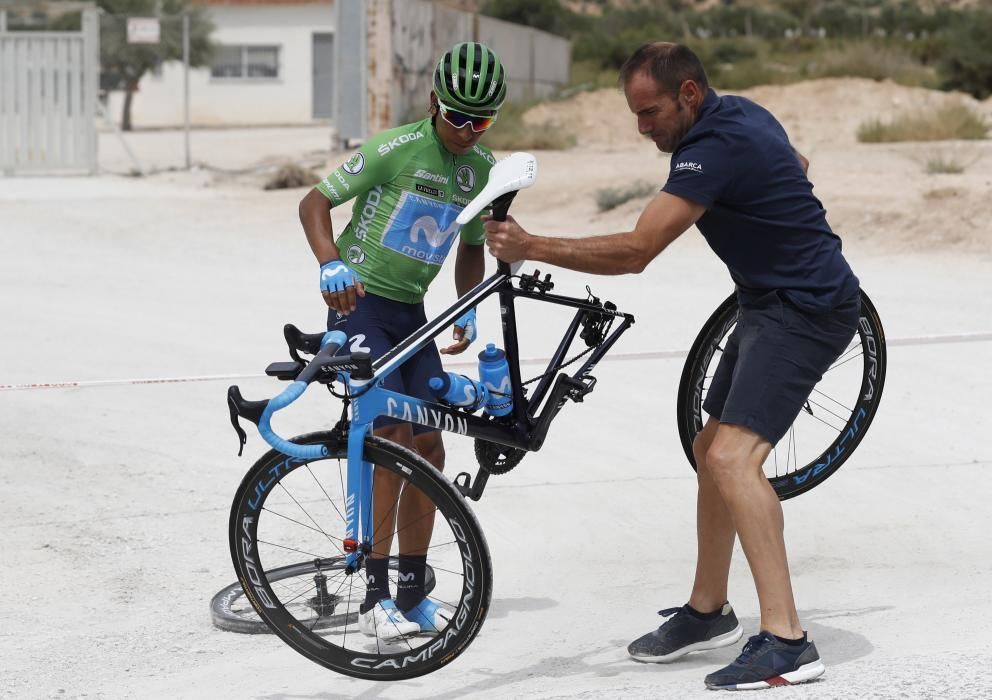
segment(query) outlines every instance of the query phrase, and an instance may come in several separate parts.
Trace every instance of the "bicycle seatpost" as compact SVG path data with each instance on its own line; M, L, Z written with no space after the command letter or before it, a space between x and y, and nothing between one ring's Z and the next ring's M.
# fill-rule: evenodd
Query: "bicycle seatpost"
M504 194L497 198L492 202L492 219L496 221L505 221L507 216L510 205L519 190L514 190ZM497 264L497 271L507 275L511 274L510 264L498 259Z

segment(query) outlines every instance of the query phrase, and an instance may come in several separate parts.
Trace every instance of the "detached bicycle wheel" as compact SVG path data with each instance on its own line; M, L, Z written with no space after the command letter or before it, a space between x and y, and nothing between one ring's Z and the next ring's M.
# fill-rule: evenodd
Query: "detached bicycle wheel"
M866 294L862 290L862 306L858 330L850 345L823 375L787 433L774 447L764 466L766 475L781 501L809 491L832 475L850 456L863 438L877 411L884 383L887 362L884 332L877 311ZM702 406L728 337L735 327L739 316L736 294L731 294L711 315L693 343L683 370L678 393L677 418L681 442L690 465L696 468L692 445L704 422Z
M456 489L418 454L378 437L367 438L364 458L399 477L401 494L416 488L430 500L434 510L407 522L394 510L372 515L374 530L395 519L397 535L406 528L433 527L427 556L429 599L451 612L451 621L443 629L385 643L359 631L358 612L367 591L364 565L351 573L344 565L345 514L349 507L346 496L347 448L326 431L294 438L298 444L325 444L330 455L314 460L295 459L273 450L265 454L245 476L231 506L230 537L232 559L245 596L260 619L289 646L316 663L343 674L370 680L399 680L427 674L454 660L476 636L487 614L491 598L492 570L487 544L475 518ZM397 573L391 562L389 569L391 591L395 594ZM398 546L394 536L392 559Z
M332 559L305 561L269 571L265 576L273 585L286 579L297 584L308 576L312 582L312 595L299 598L291 604L300 609L309 608L324 613L316 623L315 629L344 625L345 621L355 624L357 620L357 612L353 611L348 615L333 613L341 599L327 589L327 572L342 571L346 565L342 556ZM272 630L256 613L239 582L235 582L218 591L211 600L210 607L213 624L219 629L244 634L269 634ZM429 595L436 585L433 569L428 566L425 577L425 590ZM390 581L395 585L398 565L398 557L391 557L388 565Z

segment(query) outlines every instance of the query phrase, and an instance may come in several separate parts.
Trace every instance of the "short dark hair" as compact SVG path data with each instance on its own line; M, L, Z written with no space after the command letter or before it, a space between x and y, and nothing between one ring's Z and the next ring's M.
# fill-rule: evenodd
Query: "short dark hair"
M705 91L709 86L703 66L697 55L685 45L667 42L652 42L641 45L621 66L618 81L621 87L625 86L633 75L639 72L644 72L650 75L663 91L677 96L683 81L692 79Z

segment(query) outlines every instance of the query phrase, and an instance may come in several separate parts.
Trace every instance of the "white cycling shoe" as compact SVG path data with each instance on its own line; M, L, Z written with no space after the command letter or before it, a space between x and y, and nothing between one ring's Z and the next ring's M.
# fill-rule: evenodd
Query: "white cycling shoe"
M405 618L418 625L422 633L433 634L444 630L451 620L452 612L446 608L432 601L428 598L424 598L419 604L405 613Z
M365 635L376 638L382 641L392 641L416 635L420 632L420 625L415 622L408 620L391 599L385 599L380 601L372 608L366 612L359 614L359 630Z

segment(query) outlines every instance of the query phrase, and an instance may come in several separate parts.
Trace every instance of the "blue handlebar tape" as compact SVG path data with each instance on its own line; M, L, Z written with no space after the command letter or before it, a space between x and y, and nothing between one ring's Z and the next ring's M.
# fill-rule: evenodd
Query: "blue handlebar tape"
M335 344L338 348L342 347L346 344L348 339L346 334L338 330L326 332L321 341L321 349L331 343Z
M289 406L303 394L307 387L307 383L300 381L295 381L277 396L269 400L263 412L258 424L259 433L266 442L275 449L291 457L302 459L314 459L327 456L328 452L326 447L322 445L299 445L277 435L270 427L270 419L275 412Z

